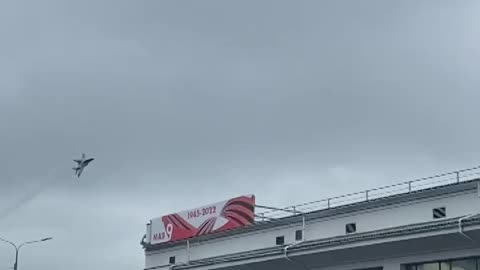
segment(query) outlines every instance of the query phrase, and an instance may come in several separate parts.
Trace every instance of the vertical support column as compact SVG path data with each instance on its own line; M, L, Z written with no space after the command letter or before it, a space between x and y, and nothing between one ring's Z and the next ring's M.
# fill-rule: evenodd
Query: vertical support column
M306 225L305 214L303 214L302 217L302 241L305 241L305 229Z
M477 182L477 194L479 198L480 196L480 182Z

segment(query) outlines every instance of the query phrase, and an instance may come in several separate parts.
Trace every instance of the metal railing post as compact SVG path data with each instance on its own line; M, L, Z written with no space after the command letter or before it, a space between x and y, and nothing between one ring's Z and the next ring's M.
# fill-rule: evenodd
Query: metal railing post
M461 182L460 181L460 172L458 171L457 170L456 175L457 183Z
M409 181L408 184L408 192L410 193L412 189L412 181Z
M327 209L330 209L330 203L331 199L329 197L327 200Z
M367 191L369 190L365 191L366 197L366 201L368 201L369 200L369 196L367 195L369 195L369 191Z
M186 251L187 255L187 261L189 264L190 260L190 242L187 238L187 243L186 241L187 247L186 247L187 249Z
M477 194L479 198L480 196L480 184L478 181L477 183Z

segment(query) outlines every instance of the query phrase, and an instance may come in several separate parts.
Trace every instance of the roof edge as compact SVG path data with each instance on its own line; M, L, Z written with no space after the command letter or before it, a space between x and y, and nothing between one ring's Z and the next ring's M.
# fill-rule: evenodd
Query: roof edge
M226 237L254 232L272 228L286 226L300 222L302 222L302 216L305 215L306 219L310 221L333 216L346 214L383 207L393 204L412 201L412 199L419 200L440 196L447 194L455 194L478 188L476 183L480 183L480 177L476 179L438 186L406 193L397 194L385 197L334 207L327 209L323 209L301 214L284 217L276 220L257 223L243 227L221 232L201 236L189 239L166 243L151 245L143 242L142 245L147 253L148 252L186 245L187 241L194 242L200 242L218 239Z
M304 242L290 248L288 253L293 254L313 250L320 248L338 246L342 244L352 243L389 237L393 237L438 231L454 228L458 225L458 218L453 218L434 222L427 222L379 230L351 235L345 235L318 240L312 240ZM225 263L238 261L246 259L254 259L282 255L286 245L281 246L276 246L264 249L260 249L237 253L214 257L193 261L187 264L172 266L172 269L176 269L181 270L221 263ZM480 225L480 217L471 217L463 221L464 226ZM151 270L158 269L166 266L155 266L157 267L145 268L145 270Z

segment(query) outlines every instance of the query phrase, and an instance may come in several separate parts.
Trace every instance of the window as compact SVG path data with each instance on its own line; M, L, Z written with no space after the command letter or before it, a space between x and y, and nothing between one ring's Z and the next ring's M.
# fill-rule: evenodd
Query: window
M437 208L433 209L433 217L434 219L445 218L446 216L446 208L444 207L439 207L441 208Z
M346 227L346 232L347 234L356 232L356 224L354 223L349 223L351 224L347 224Z
M406 265L405 268L405 270L416 270L416 265Z
M440 270L450 270L451 264L451 262L441 262L440 265Z
M295 233L295 239L296 241L300 241L303 240L303 231L301 230L297 230Z
M429 263L421 264L417 266L417 270L440 270L440 264L437 262L433 263Z
M175 264L175 260L176 262L175 257L176 256L171 256L169 259L169 264Z
M283 245L284 243L284 236L278 236L280 237L276 237L276 245Z

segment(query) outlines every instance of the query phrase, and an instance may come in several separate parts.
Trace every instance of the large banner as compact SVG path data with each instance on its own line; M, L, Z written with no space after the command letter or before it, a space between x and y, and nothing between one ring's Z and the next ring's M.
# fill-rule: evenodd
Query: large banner
M235 198L203 207L161 217L151 221L150 234L150 243L155 244L175 241L232 229L249 225L254 222L254 215L255 195L248 195Z

